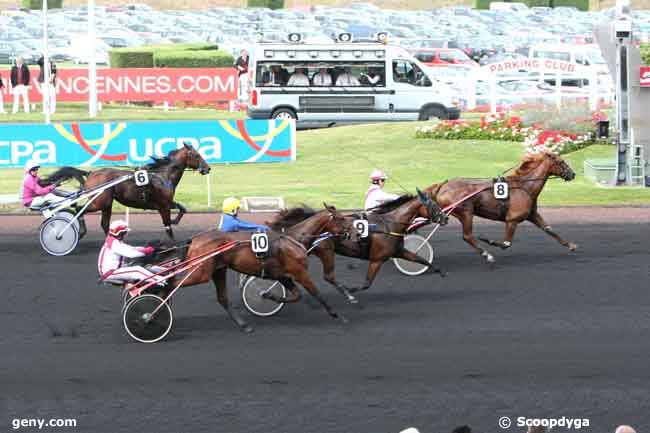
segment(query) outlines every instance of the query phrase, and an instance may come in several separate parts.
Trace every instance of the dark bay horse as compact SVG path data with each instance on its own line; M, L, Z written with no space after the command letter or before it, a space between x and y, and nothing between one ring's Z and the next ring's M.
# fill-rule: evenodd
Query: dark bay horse
M473 235L473 217L477 216L492 220L505 222L505 237L502 242L479 237L482 242L505 249L511 246L517 225L527 219L573 252L578 246L563 239L548 226L538 211L537 204L538 197L550 176L557 176L568 182L575 178L575 173L565 161L555 154L545 151L524 156L520 165L511 176L505 178L509 186L509 198L505 200L496 200L493 195L493 181L462 178L456 178L440 184L435 184L426 189L442 208L458 203L451 213L462 223L463 239L481 254L487 262L492 263L496 260L489 252L480 247ZM476 192L477 194L464 201L462 199Z
M223 253L204 262L183 282L183 286L188 286L205 283L212 280L216 287L218 302L226 311L233 322L244 332L251 332L252 328L231 308L228 296L226 281L227 270L232 269L243 274L280 281L290 293L286 298L276 298L271 295L266 296L277 302L291 303L300 300L301 295L296 283L301 285L320 302L331 317L345 319L333 310L323 298L308 272L308 258L305 246L286 233L268 232L270 244L268 255L259 258L251 249L251 232L223 232L212 230L192 237L185 259L190 260L194 257L198 257L232 241L239 241L239 244ZM311 216L301 223L293 234L301 233L305 236L311 236L321 230L326 230L337 236L349 235L354 229L333 206ZM167 287L173 287L172 283ZM161 293L163 297L167 294Z
M91 203L86 212L102 211L101 225L105 233L108 233L112 211L113 200L132 208L157 210L161 216L163 224L169 237L173 239L172 225L178 224L186 211L185 207L174 201L175 191L186 169L198 170L202 175L208 174L211 169L196 149L186 143L182 148L170 151L165 158L153 158L154 162L143 167L149 174L150 181L148 185L140 187L131 179L107 189ZM89 173L70 167L63 167L44 179L44 183L55 183L82 176L88 176L82 186L85 190L89 190L133 172L125 170L112 168L104 168ZM175 219L171 220L171 209L178 209L179 212Z
M367 216L369 223L374 226L365 242L360 242L354 239L333 238L320 243L314 248L313 252L322 262L325 280L336 287L338 291L346 295L350 302L355 302L355 298L350 296L350 292L368 289L372 284L379 270L384 262L391 258L400 258L422 264L443 275L443 272L412 252L404 249L404 237L406 230L416 216L424 217L435 223L447 224L447 217L429 195L418 191L418 196L403 195L393 201L385 203L375 208ZM337 281L335 275L335 254L368 260L369 264L365 282L361 287L348 289ZM350 215L345 217L350 223L361 216L359 215Z

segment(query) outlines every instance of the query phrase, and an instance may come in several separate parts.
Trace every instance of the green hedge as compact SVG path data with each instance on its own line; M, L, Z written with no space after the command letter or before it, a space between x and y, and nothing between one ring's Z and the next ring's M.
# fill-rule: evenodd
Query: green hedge
M274 9L280 9L284 8L284 0L248 0L246 5L250 8L259 7Z
M571 6L575 7L579 10L584 11L589 11L589 0L552 0L551 4L554 7L571 7Z
M589 11L589 0L520 0L525 4L530 7L540 6L551 7L555 7L564 6L568 7L573 6L583 11ZM489 9L489 6L492 1L498 1L496 0L474 0L474 7L477 9Z
M644 65L650 65L650 43L645 43L640 46L641 55Z
M42 9L42 0L22 0L22 6L25 8L34 10L38 9L38 10ZM54 9L63 7L63 0L47 0L48 9Z
M228 52L218 50L218 45L207 43L184 43L182 44L170 44L128 48L112 49L109 54L111 67L122 68L148 68L156 66L175 67L223 67L232 66L234 59Z

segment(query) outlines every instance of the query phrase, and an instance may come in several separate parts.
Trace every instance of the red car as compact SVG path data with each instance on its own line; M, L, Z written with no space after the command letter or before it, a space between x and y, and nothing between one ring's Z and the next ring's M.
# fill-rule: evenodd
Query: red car
M410 50L411 54L421 62L430 66L444 66L452 64L457 65L468 65L474 67L480 66L470 58L466 53L459 49L437 48L423 48L421 49L416 49Z

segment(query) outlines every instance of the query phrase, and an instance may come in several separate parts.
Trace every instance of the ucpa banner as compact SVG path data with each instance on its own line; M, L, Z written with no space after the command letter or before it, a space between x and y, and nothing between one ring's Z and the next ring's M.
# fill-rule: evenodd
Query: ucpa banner
M223 120L218 121L130 122L106 123L34 124L10 124L0 125L0 167L23 167L27 160L33 159L45 166L114 166L118 165L139 166L150 161L152 156L162 157L172 150L182 147L184 142L194 146L208 163L278 162L296 160L295 123L290 120Z

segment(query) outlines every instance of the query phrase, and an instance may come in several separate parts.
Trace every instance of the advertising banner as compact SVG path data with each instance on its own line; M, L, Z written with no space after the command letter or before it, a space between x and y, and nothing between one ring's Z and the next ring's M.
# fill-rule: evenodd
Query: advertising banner
M650 87L650 67L646 66L641 66L640 69L640 86L643 87Z
M195 101L208 102L237 100L237 74L235 68L106 68L97 70L97 92L99 101L149 101L158 102ZM56 81L57 101L79 102L88 100L89 84L87 69L77 68L73 69L59 68ZM39 68L30 68L31 82L29 89L29 98L31 103L38 103L42 101L41 83L37 81ZM12 95L8 71L2 77L6 87L1 90L6 98Z
M44 124L5 124L0 126L0 168L21 167L32 157L43 166L67 166L88 167L111 166L140 166L150 162L152 156L162 157L187 143L195 147L209 164L226 163L277 162L296 160L295 122L291 120L214 120L216 121L132 122Z

